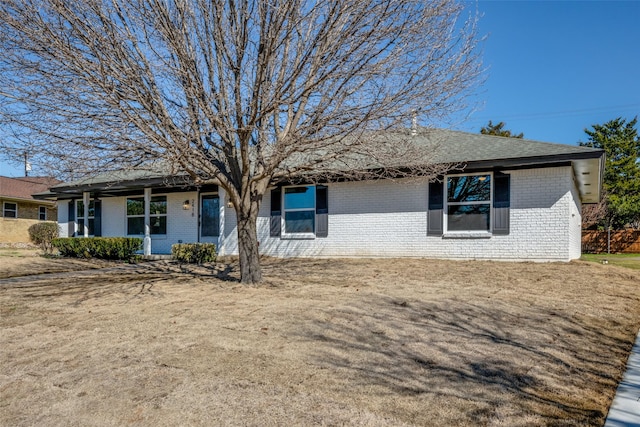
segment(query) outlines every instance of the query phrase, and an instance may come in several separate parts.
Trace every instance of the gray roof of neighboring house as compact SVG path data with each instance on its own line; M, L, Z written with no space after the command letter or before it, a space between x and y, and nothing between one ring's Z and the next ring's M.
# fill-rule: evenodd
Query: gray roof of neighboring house
M497 168L513 168L571 164L574 169L581 197L584 203L591 203L599 201L604 163L604 154L602 150L574 145L567 145L535 141L526 139L502 137L448 130L420 128L414 136L408 133L388 133L377 137L387 142L407 140L430 153L429 158L430 163L464 164L466 170ZM104 189L116 190L144 186L189 186L189 181L185 178L175 174L161 161L151 167L143 169L101 173L88 178L62 183L51 187L50 192L41 194L43 198L59 195ZM415 165L421 160L417 156ZM376 164L368 166L376 169ZM414 166L408 163L407 167Z

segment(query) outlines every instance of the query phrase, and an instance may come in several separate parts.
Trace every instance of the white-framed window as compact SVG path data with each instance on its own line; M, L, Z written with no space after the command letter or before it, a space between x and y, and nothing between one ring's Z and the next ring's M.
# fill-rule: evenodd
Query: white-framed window
M129 197L126 201L127 223L127 235L144 235L144 197ZM155 235L166 235L167 231L167 196L152 196L150 202L150 234Z
M84 205L83 200L76 200L76 210L77 228L76 233L79 237L84 235ZM88 218L88 226L89 236L93 236L95 232L94 230L95 220L95 212L94 201L93 199L89 201Z
M302 186L284 187L283 196L283 235L296 236L314 236L315 231L316 203L316 189L315 185L309 185L307 186Z
M18 218L18 210L17 203L8 202L4 202L3 205L3 217L8 218Z
M493 185L492 173L482 173L480 174L450 175L446 177L445 220L445 232L491 232L491 220Z
M46 206L39 206L39 220L42 221L46 221L47 219L47 210Z

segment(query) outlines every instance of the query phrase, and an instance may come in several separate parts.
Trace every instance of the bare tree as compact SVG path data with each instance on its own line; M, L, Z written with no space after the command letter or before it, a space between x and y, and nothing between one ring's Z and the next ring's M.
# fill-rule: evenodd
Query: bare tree
M12 147L24 142L37 145L37 151L68 171L90 172L99 168L143 167L160 158L175 174L184 173L197 183L213 179L226 191L236 210L242 282L261 282L256 227L259 206L268 187L279 181L376 170L395 176L408 171L399 167L404 157L416 161L409 134L391 132L386 140L379 131L404 127L413 116L423 121L441 119L462 106L466 95L481 73L476 48L475 15L460 23L464 6L453 0L4 0L0 4L0 122Z
M607 218L609 217L608 203L607 202L606 194L603 194L600 201L595 204L590 204L584 205L582 212L582 228L586 230L602 224L604 223L608 224L609 222Z

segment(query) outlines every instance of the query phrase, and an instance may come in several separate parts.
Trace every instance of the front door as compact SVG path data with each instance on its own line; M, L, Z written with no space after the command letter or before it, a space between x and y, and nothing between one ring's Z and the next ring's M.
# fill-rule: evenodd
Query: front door
M200 234L201 242L210 243L217 243L219 234L220 222L220 211L219 196L216 194L203 194L201 198Z

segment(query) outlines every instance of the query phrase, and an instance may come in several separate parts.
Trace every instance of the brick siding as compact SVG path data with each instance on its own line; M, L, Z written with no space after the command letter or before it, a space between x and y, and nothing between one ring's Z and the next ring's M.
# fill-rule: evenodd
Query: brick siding
M580 225L579 207L571 167L508 171L511 175L511 187L510 234L505 236L492 236L488 238L451 238L427 236L427 182L418 180L353 182L329 184L329 233L327 238L303 239L274 238L269 236L270 197L265 198L258 221L258 229L261 253L272 256L346 256L361 257L406 256L442 258L555 261L566 261L579 257L579 247L576 243ZM232 210L228 208L221 254L237 254L236 233Z
M273 238L269 233L270 211L270 198L267 194L261 207L258 220L258 236L261 254L280 257L294 256L347 257L415 257L551 261L566 261L580 257L580 206L571 166L540 169L504 171L511 174L510 234L478 238L455 238L427 236L428 182L418 179L393 181L389 180L336 183L329 184L328 196L329 212L329 232L326 238L300 239ZM198 240L198 193L171 193L167 195L168 209L167 236L152 237L152 253L169 253L172 244L180 242L194 242ZM102 236L126 236L126 197L102 198ZM221 223L221 237L217 240L220 255L234 255L238 254L236 221L234 209L225 207L225 192L220 189ZM61 201L59 211L63 234L68 236L66 201ZM182 205L188 199L196 204L189 210L183 210Z
M55 221L57 217L57 210L56 206L46 206L37 202L18 201L9 199L0 198L0 243L27 243L30 241L28 229L33 224L40 222L39 217L39 210L40 206L45 206L47 210L47 220ZM18 218L4 217L4 202L17 204Z

